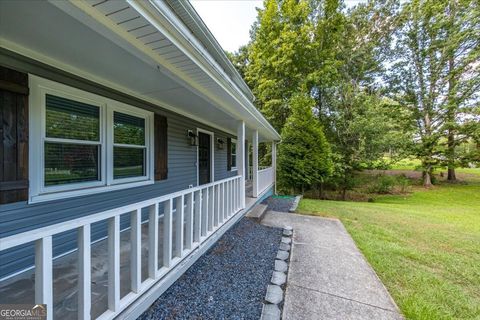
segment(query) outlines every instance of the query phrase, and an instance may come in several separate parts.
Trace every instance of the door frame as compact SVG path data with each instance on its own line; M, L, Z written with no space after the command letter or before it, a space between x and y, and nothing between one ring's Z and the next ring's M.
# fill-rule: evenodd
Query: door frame
M197 132L196 133L198 138L200 132L210 135L210 183L214 182L215 181L214 176L214 145L214 133L205 129L197 128ZM197 152L196 166L196 170L197 186L199 186L199 143L198 143L196 148Z

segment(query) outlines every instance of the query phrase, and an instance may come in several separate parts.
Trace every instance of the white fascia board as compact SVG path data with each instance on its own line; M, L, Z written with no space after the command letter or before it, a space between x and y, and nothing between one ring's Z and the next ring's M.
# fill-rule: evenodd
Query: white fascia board
M235 78L234 81L237 85L241 87L242 91L246 94L251 101L254 101L255 97L248 86L235 68L230 60L225 54L223 49L217 41L193 7L189 1L178 1L176 4L178 8L182 9L182 13L188 15L192 20L208 42L203 44L208 47L206 48L213 50L218 57L225 65ZM178 9L174 8L175 12Z

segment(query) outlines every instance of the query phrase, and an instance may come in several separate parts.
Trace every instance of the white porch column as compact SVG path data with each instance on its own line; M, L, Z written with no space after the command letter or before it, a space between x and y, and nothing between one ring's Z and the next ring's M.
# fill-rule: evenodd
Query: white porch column
M250 180L251 179L249 171L250 164L249 155L249 143L246 143L245 158L246 163L245 166L245 170L246 170L245 174L246 180Z
M273 171L274 189L274 193L276 196L277 192L277 183L276 176L277 178L276 171L277 164L276 155L276 142L274 141L272 141L272 165Z
M240 181L240 207L241 209L245 208L245 150L245 125L244 121L239 121L237 127L237 143L236 158L236 162L238 173L241 176Z
M253 193L253 197L258 197L258 130L253 131L252 144L252 161L253 169L252 171L253 175L252 179Z

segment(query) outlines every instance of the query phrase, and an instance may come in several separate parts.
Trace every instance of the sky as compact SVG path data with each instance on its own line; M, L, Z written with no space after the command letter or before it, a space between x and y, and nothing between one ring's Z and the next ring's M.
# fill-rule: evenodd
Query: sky
M263 8L263 0L189 0L195 9L212 33L224 50L231 52L235 52L242 45L247 44L250 38L249 32L252 25L255 21L257 16L257 12L256 8ZM347 6L351 6L366 0L345 0Z

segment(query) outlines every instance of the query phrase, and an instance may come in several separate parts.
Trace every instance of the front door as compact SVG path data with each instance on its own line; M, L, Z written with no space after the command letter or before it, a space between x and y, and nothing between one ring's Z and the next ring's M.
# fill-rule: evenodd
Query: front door
M211 177L211 152L210 135L199 131L198 138L198 165L199 185L205 184L211 182L210 175Z

